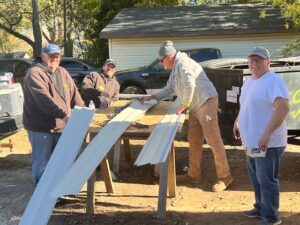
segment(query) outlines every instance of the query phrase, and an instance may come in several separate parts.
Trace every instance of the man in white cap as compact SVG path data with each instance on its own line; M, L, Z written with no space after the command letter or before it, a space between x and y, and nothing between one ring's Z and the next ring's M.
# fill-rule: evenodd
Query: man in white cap
M47 44L43 49L41 56L41 62L34 63L27 73L24 80L24 101L23 124L28 133L30 142L32 147L32 172L34 184L37 185L66 124L70 116L71 110L75 105L84 106L84 103L79 93L73 80L68 72L63 68L59 66L61 57L60 53L60 49L57 45L51 44Z
M204 138L213 150L215 165L217 173L217 179L215 183L212 187L212 191L216 192L225 190L233 181L227 159L223 142L221 138L218 122L218 117L217 113L218 107L218 95L216 89L207 77L202 67L196 62L183 53L175 49L171 41L167 41L159 48L159 59L165 68L172 70L166 87L154 95L142 97L140 100L142 102L148 100L155 99L160 100L170 95L175 94L180 99L181 104L177 110L178 115L189 108L189 129L188 133L189 147L189 168L187 174L176 176L177 182L184 183L200 183L201 179L201 163L203 151Z
M281 156L283 155L287 142L287 126L285 119L289 111L288 98L288 91L283 79L270 70L270 55L267 49L260 47L255 47L248 56L248 60L249 68L252 74L244 83L241 90L240 103L240 111L234 125L233 131L236 138L240 137L247 154L247 169L254 188L255 196L255 204L252 210L244 212L244 216L251 218L262 218L258 225L264 225L281 224L281 219L278 212L279 204L279 184L278 173Z
M93 72L86 76L82 82L81 91L82 96L86 106L89 106L90 101L94 101L93 102L96 108L102 109L106 108L118 99L120 86L115 77L116 67L116 61L112 59L107 59L99 72Z

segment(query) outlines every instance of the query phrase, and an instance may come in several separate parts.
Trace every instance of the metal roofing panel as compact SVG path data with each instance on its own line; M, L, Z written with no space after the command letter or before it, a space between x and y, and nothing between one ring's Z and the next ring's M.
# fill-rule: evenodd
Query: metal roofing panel
M86 134L91 120L96 110L76 107L72 112L69 120L66 125L50 159L40 180L32 196L18 225L46 225L48 221L54 206L58 198L50 195L53 188L63 177L74 161L78 153Z
M110 149L123 133L130 125L132 121L137 119L144 115L145 112L157 103L157 100L146 101L143 105L137 101L134 101L130 106L125 109L115 117L106 125L105 125L86 148L70 169L65 175L64 177L54 189L52 195L57 197L62 196L68 194L77 194L80 190L83 185L88 179Z
M176 110L180 104L180 101L177 99L172 105L162 120L155 128L151 133L151 134L141 151L136 160L134 164L140 166L148 163L152 164L156 164L161 163L166 161L171 145L176 133L178 127L180 123L184 118L184 114L178 115L176 114Z

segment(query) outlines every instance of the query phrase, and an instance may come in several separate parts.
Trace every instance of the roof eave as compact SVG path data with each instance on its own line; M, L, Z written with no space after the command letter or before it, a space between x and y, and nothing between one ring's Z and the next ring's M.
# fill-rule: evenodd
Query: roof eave
M170 37L180 37L201 36L223 35L231 35L250 34L283 33L300 33L296 31L288 29L275 29L269 28L271 29L263 29L259 30L257 29L239 30L235 29L221 30L217 30L195 31L188 31L166 32L156 32L138 33L134 33L114 32L115 33L109 32L100 32L100 38L105 39L120 39L141 38L149 38Z

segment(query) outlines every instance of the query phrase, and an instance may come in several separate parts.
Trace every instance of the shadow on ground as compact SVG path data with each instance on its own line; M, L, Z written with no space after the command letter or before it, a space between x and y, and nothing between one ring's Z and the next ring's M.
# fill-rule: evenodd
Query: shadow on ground
M54 213L50 220L49 225L68 224L80 225L91 224L112 225L112 224L141 225L255 225L260 221L256 218L244 218L241 214L241 212L215 212L201 213L183 212L171 211L167 212L166 219L162 220L157 219L155 211L131 211L129 212L114 212L102 214L89 215L82 213L68 213L64 214ZM282 212L283 224L288 225L300 225L300 217L299 213L293 214L286 212Z
M300 152L285 152L285 153L281 161L281 165L279 177L282 184L281 187L281 191L285 191L289 192L294 191L300 191ZM138 167L133 166L133 162L126 162L123 152L121 154L120 173L116 174L118 178L115 182L147 184L153 184L158 183L158 178L154 176L154 165L146 165ZM252 189L246 167L246 159L244 151L233 147L226 150L231 170L232 175L234 178L234 182L230 189L237 191L251 191ZM210 148L205 148L203 153L202 166L202 182L199 187L205 191L209 191L216 178L216 175L212 152ZM182 170L188 165L188 147L176 147L175 153L176 157L176 173L177 175L186 173ZM131 145L132 159L134 161L143 146L141 145ZM290 181L299 182L299 186L290 187L288 184ZM186 186L191 186L187 184L182 184ZM111 161L112 164L112 157L109 157Z

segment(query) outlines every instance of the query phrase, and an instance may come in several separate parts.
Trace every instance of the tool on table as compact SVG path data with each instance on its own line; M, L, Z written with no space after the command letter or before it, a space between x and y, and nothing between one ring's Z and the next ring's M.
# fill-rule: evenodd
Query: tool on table
M138 123L140 122L133 121L132 123L131 121L131 126L133 126L139 129L144 129L149 128L149 125Z

